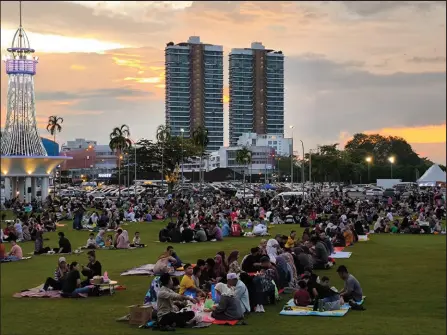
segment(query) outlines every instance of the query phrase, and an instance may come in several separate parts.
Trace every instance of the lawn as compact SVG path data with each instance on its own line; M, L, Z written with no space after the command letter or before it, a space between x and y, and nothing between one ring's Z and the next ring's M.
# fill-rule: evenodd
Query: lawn
M338 265L344 263L359 280L367 297L364 312L350 311L346 316L339 318L297 317L278 316L282 306L289 296L282 296L282 301L275 306L266 306L266 314L251 314L247 320L248 325L232 327L216 326L201 330L177 330L177 334L218 334L224 332L228 334L241 334L249 332L264 334L272 333L281 334L290 333L292 328L298 334L406 334L441 334L446 332L445 313L446 285L446 251L445 236L403 235L374 235L369 242L359 243L349 249L354 253L350 259L338 261ZM7 335L18 334L140 334L151 330L142 330L114 320L127 313L129 305L142 303L151 279L147 277L119 277L120 271L147 263L155 263L158 255L163 252L167 245L156 242L162 223L137 223L127 226L130 237L138 230L148 247L143 249L118 251L98 250L98 258L111 278L126 286L128 290L116 292L113 296L83 299L18 299L12 297L13 293L42 284L47 277L53 275L58 256L36 256L29 260L1 265L1 334ZM174 245L183 261L195 262L199 258L212 257L218 251L223 250L227 252L237 249L244 254L259 243L260 238L228 238L223 242ZM73 232L69 221L67 226L59 229L65 232L74 247L84 245L88 237L88 232ZM333 284L340 288L342 284L334 269L323 272L329 276ZM292 228L301 231L297 226L284 225L275 227L270 231L287 234ZM46 246L57 247L57 233L47 233L49 240L44 242ZM86 265L86 254L67 256L69 262L76 260ZM33 243L23 243L24 254L33 251Z

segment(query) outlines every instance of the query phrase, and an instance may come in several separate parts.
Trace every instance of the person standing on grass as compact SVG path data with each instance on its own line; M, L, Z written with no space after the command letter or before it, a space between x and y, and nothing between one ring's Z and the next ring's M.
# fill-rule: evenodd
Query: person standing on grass
M340 296L342 297L344 302L349 302L353 300L355 302L360 302L363 298L363 292L361 286L359 282L353 275L349 273L347 268L343 265L338 267L337 272L342 280L345 282L344 287L340 292Z
M171 289L174 286L170 274L165 273L160 276L160 282L161 286L157 295L157 317L160 330L165 331L170 331L175 330L175 327L183 328L188 325L192 325L196 314L192 311L178 312L178 308L174 307L174 301L178 300L183 301L190 301L195 304L197 300L191 297L178 294Z

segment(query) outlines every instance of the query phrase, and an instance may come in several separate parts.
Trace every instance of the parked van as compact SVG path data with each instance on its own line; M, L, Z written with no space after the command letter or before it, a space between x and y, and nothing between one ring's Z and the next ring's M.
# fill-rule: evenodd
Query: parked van
M301 192L303 191L298 192L294 191L295 192L283 192L277 195L274 199L277 199L282 198L284 202L285 202L289 201L292 197L299 198L297 197L302 197L303 199L307 199L309 196L310 195L306 192Z

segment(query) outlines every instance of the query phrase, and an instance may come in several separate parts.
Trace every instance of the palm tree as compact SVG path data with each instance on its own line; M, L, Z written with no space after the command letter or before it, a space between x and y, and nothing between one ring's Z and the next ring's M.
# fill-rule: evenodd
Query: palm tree
M193 131L192 137L193 141L193 143L199 148L200 154L200 168L199 172L200 178L200 189L202 190L203 175L202 170L202 165L203 157L205 153L205 150L209 142L208 131L205 127L199 126Z
M62 117L60 117L53 115L54 116L49 116L48 121L47 127L46 128L49 133L53 136L54 142L56 145L56 133L58 132L60 133L62 129L61 125L64 121ZM56 194L56 182L55 184L56 175L55 177L56 167L53 171L53 179L54 197ZM54 156L58 155L56 154L58 153L54 152ZM57 146L55 145L54 147L56 151Z
M119 160L118 161L118 169L119 174L118 178L119 194L119 199L121 195L120 191L121 189L120 179L121 175L121 154L124 150L129 149L132 145L132 141L128 138L130 135L129 127L125 123L119 127L115 127L110 134L110 139L109 146L111 150L117 152Z
M243 148L236 151L236 159L235 159L237 164L245 166L244 167L243 171L244 185L244 199L245 197L245 184L246 176L245 178L246 167L251 163L252 155L251 151L248 148L244 147Z
M157 129L156 137L158 142L161 144L162 151L161 172L161 178L162 186L163 188L164 174L164 149L167 141L168 142L171 138L171 131L169 127L164 125L159 125Z

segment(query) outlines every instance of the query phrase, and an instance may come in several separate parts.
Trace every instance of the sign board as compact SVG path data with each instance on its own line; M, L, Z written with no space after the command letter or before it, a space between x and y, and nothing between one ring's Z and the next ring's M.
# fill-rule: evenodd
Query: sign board
M105 174L98 174L98 178L111 178L112 174L107 174L109 173Z

